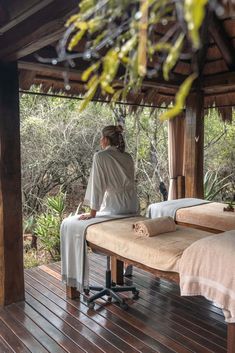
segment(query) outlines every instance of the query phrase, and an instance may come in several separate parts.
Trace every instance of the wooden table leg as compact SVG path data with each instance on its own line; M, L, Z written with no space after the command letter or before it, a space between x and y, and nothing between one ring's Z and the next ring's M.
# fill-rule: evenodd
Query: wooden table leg
M72 287L66 286L66 294L69 299L74 299L80 297L80 292L74 287Z
M229 323L227 329L227 353L235 353L235 323Z
M116 258L117 257L111 256L111 265L112 281L119 285L123 285L124 281L123 271L124 265L124 263Z

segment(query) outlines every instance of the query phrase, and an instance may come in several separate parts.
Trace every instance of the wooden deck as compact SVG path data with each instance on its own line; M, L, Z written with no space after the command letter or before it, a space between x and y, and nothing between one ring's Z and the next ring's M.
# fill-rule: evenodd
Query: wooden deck
M130 307L128 311L124 311L114 304L107 304L103 301L99 301L94 310L88 309L86 303L83 299L77 300L66 299L65 287L60 281L60 267L58 263L31 269L25 271L26 300L22 302L8 306L0 311L0 352L9 353L16 352L24 353L28 352L39 353L51 352L56 353L69 352L73 353L80 352L98 353L102 352L113 353L123 352L130 353L141 352L150 353L154 352L165 353L187 353L191 352L204 353L226 353L226 326L223 315L220 310L201 297L190 297L180 298L178 285L162 280L156 279L150 274L138 269L134 270L133 281L140 291L140 298L136 301L129 300ZM92 283L103 284L106 258L92 254L90 259L91 269L90 277ZM126 284L132 284L132 280L126 280Z

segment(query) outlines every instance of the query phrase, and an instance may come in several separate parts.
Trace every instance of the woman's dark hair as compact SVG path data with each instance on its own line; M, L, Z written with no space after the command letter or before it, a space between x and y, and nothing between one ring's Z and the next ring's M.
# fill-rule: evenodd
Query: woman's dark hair
M125 150L125 144L124 139L122 134L123 130L123 129L120 125L116 126L114 125L111 125L104 127L102 131L102 136L108 138L111 146L115 146L120 152L124 152Z

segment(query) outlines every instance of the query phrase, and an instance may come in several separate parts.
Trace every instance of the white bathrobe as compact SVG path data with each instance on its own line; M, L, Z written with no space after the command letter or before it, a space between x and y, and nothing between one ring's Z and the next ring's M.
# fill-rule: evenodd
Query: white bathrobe
M102 213L114 215L121 214L137 214L139 209L134 178L134 164L132 158L128 153L119 151L116 147L108 146L106 149L95 153L87 189L85 197L84 204L89 206L93 209L98 210Z
M97 211L97 217L89 220L80 220L78 215L66 218L62 223L61 228L61 264L62 280L69 286L75 287L81 292L84 288L89 286L89 267L85 237L87 227L94 224L138 213L139 208L134 179L134 164L131 156L127 153L121 153L114 147L109 146L106 149L95 154L94 157L84 203Z

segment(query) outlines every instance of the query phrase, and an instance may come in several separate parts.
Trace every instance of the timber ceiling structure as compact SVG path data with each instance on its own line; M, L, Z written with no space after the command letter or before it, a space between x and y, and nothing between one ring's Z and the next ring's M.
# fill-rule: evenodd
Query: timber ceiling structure
M81 79L81 72L89 65L87 61L80 59L76 59L76 68L66 68L69 81L70 90L66 92L64 83L65 69L63 62L54 66L49 62L38 62L38 56L45 58L53 58L57 56L56 48L65 30L64 24L71 14L78 10L78 0L0 0L0 61L18 61L20 88L28 91L33 84L40 85L43 92L51 90L57 93L62 91L70 95L79 95L85 92L84 84ZM200 88L204 96L204 108L217 106L224 120L232 120L232 107L235 103L235 8L233 12L228 1L224 14L218 19L215 14L207 21L203 33L203 45L198 54L198 66L200 70ZM187 46L185 46L184 52L174 68L169 83L158 77L145 78L141 92L128 95L128 101L137 105L145 103L154 107L171 103L180 84L192 71L192 64L187 55ZM168 29L170 25L157 25L155 30L156 38L161 38ZM81 43L76 49L79 53L83 51L85 43ZM101 97L101 93L98 92L95 98L107 101L108 97ZM158 58L156 57L156 61L148 64L150 69L156 65ZM122 80L116 83L122 87Z

